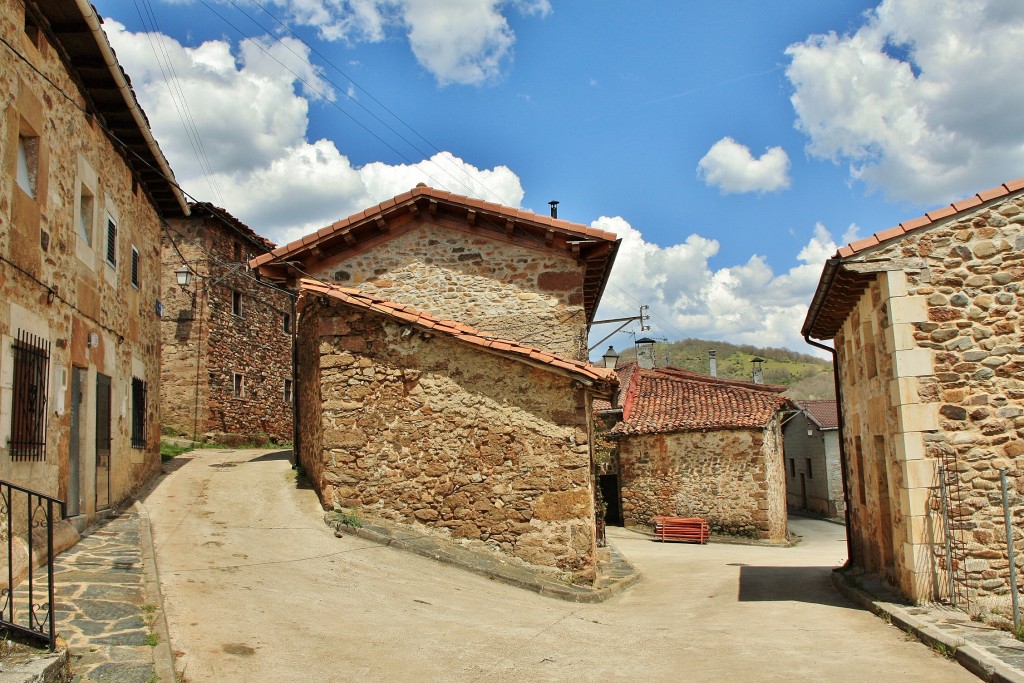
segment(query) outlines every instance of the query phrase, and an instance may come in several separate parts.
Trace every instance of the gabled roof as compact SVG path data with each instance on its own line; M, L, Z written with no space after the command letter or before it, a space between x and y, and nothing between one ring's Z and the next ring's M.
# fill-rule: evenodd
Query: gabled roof
M842 247L826 263L803 325L801 334L819 339L831 339L838 332L850 311L875 275L850 272L841 268L844 262L870 249L902 239L907 236L956 219L961 215L1021 193L1024 188L1024 178L1014 180L935 210Z
M806 413L808 417L820 430L837 430L839 425L838 418L837 403L835 399L794 401L795 405Z
M764 427L777 412L789 404L789 400L772 390L765 390L762 385L743 386L748 383L736 382L690 373L686 376L677 372L642 369L631 363L619 369L621 386L619 402L623 409L623 418L608 434L621 436L719 429L759 429Z
M786 391L787 387L779 385L773 385L750 382L742 380L730 379L707 375L672 366L657 369L658 371L685 379L729 386L736 386L760 391L764 391L772 393L782 393Z
M93 113L115 139L114 146L127 148L124 155L125 160L148 193L161 215L165 217L188 215L188 206L182 191L178 188L172 172L150 129L148 121L101 27L101 19L91 7L84 14L76 0L41 0L35 3L26 3L26 11L41 24L41 28L55 48L82 92L88 112Z
M450 227L497 240L511 242L537 249L559 252L584 263L584 305L588 322L592 321L609 275L620 240L616 235L582 225L447 192L420 185L412 190L334 223L306 236L253 259L249 264L263 276L273 280L290 281L300 277L287 264L297 262L305 273L312 272L320 264L355 254L403 234L419 223L415 219L422 216Z
M308 305L310 296L325 296L357 309L371 311L423 330L445 335L468 345L583 381L600 394L610 395L618 381L616 371L569 359L512 341L488 336L470 327L454 321L438 318L409 306L368 295L358 290L331 285L309 279L302 279L300 283L299 307Z
M264 252L268 252L276 247L275 243L258 234L247 225L224 209L208 202L189 203L192 218L208 216L235 231L241 236L250 241Z

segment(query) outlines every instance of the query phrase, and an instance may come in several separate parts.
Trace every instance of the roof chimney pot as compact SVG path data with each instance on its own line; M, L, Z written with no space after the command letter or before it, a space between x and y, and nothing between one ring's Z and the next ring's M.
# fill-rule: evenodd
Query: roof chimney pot
M561 202L554 200L548 202L550 209L550 213L551 217L557 219L558 213L557 206Z

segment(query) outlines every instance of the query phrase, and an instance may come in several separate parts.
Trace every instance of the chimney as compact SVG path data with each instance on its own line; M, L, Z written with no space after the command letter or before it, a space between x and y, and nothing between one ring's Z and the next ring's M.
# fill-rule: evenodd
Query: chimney
M550 209L550 213L551 217L557 219L558 217L558 211L557 207L560 201L553 200L548 202Z
M754 384L763 384L763 373L762 364L765 360L759 357L754 357L751 362L753 366L752 379Z
M717 365L716 350L708 350L709 368L709 374L713 377L717 377Z
M639 367L645 369L651 369L655 368L655 359L654 348L655 340L648 338L636 339L635 345L636 349L636 359Z

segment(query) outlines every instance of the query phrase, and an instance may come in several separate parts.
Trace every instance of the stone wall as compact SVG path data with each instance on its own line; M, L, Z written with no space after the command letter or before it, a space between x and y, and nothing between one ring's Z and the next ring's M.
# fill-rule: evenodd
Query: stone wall
M285 382L291 380L291 333L285 331L285 316L293 316L291 297L258 283L237 259L239 249L243 260L267 250L266 246L218 219L203 216L170 221L170 237L165 237L162 251L164 288L166 293L165 314L162 321L164 382L161 398L163 426L185 435L197 434L265 435L281 441L292 441L292 402L285 398ZM176 283L175 274L184 257L198 276L186 294ZM241 315L233 314L233 296L240 293ZM234 374L242 375L242 395L236 395Z
M477 235L449 226L425 223L393 238L327 264L312 274L324 280L400 302L439 317L453 319L486 332L573 359L587 360L587 329L583 301L583 265L564 255L505 241L492 234ZM410 226L394 226L392 230L406 229Z
M765 430L741 429L628 436L617 438L623 515L627 525L650 526L652 517L660 515L705 518L714 533L719 533L780 541L786 537L785 488L778 421L774 420Z
M87 104L55 48L43 37L35 43L24 30L24 4L16 0L0 0L0 35L53 83L49 83L6 47L0 50L0 437L0 471L5 479L69 501L68 514L94 520L97 510L114 505L139 489L160 467L157 409L159 392L159 335L156 309L159 296L159 215L113 141L78 108ZM14 338L21 329L49 342L45 460L25 461L12 459L8 441L12 433ZM38 136L39 146L35 197L21 188L16 180L19 131ZM97 377L110 377L110 463L96 462ZM132 377L147 382L145 445L132 447ZM113 263L106 262L107 220L117 225ZM132 247L138 250L137 285L131 279ZM81 380L81 397L73 394L76 378Z
M1024 200L1018 195L957 216L863 255L874 260L903 259L901 271L879 274L859 308L871 306L873 319L883 324L887 362L895 365L900 381L880 383L876 392L848 391L846 385L854 383L856 349L849 349L851 320L843 327L844 366L844 398L864 414L876 403L873 418L849 425L847 447L859 440L866 458L872 451L868 439L882 439L891 489L900 496L893 504L891 530L895 537L899 586L914 600L933 599L936 584L941 595L946 579L941 552L941 519L938 515L937 465L944 464L958 474L964 513L957 527L967 545L967 584L982 606L1006 600L1008 574L998 470L1005 467L1009 476L1014 519L1024 519L1024 501L1018 493L1024 489L1024 347L1019 324L1024 302L1019 295L1024 272ZM873 545L882 545L866 536L869 567L874 561ZM1024 539L1018 524L1014 540L1019 548ZM854 466L851 490L861 485ZM862 516L863 500L853 508ZM881 419L887 431L873 427Z
M590 394L565 376L474 348L442 334L422 334L384 318L342 306L323 308L313 304L302 313L300 335L300 416L311 416L301 426L302 462L326 506L339 505L400 522L418 524L434 533L478 542L530 563L558 569L578 583L594 580L596 551L589 418Z

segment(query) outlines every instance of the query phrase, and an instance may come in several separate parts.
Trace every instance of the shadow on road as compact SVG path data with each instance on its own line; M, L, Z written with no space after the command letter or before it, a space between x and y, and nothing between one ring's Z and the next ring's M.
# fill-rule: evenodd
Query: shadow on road
M846 600L835 591L830 582L831 567L745 566L741 566L740 572L738 601L743 602L774 601L793 601L856 609L854 605Z
M260 456L249 459L247 462L263 462L285 460L290 460L293 452L289 449L277 451L264 454Z

